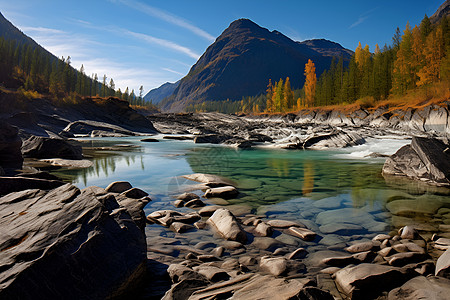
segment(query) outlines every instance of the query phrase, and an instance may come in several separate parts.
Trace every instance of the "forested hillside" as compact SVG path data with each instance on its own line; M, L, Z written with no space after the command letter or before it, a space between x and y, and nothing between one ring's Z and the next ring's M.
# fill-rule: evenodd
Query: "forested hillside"
M93 74L89 76L85 73L83 64L79 70L71 66L71 61L70 56L59 58L56 57L20 31L0 14L0 87L17 89L21 92L25 92L32 96L47 95L52 98L64 102L76 102L78 97L85 96L96 96L105 97L114 96L128 101L133 105L147 105L143 98L143 89L142 85L137 96L133 90L130 92L127 87L123 93L119 88L116 92L116 88L113 78L108 78L106 74L99 78L97 74Z
M378 101L417 93L429 99L442 96L450 96L450 38L449 17L444 15L435 25L426 15L420 24L413 27L408 23L402 33L398 27L393 37L391 45L385 45L382 49L377 45L372 53L366 44L364 48L360 42L346 67L342 59L336 58L332 61L330 68L322 73L320 77L316 78L314 62L305 65L305 84L301 90L292 90L289 77L275 82L268 79L267 92L256 97L246 97L239 101L206 102L188 106L186 111L217 111L229 113L244 112L285 112L298 110L307 107L349 104L357 101L366 105L373 105Z

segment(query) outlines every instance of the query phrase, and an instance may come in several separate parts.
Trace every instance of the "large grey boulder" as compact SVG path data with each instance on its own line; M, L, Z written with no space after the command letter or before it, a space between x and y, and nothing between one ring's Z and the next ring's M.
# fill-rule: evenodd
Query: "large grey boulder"
M207 223L211 225L217 233L218 232L224 239L228 240L237 241L243 243L246 241L246 234L241 227L234 216L229 210L221 208L223 209L217 209L213 214L208 220Z
M133 221L126 208L119 205L113 195L100 193L98 188L88 188L81 191L74 186L67 184L49 191L35 189L12 193L0 198L0 225L2 232L0 240L0 299L34 299L38 297L44 299L101 299L118 297L126 293L138 283L145 272L146 264L146 243L144 234Z
M450 280L445 278L439 277L435 277L431 276L429 277L419 276L410 280L401 286L401 287L391 290L388 295L388 300L414 300L418 299L425 300L444 300L449 299L450 291Z
M341 291L351 299L374 299L377 295L383 291L388 291L399 286L410 279L410 275L404 270L396 267L374 264L364 263L356 266L350 266L338 271L334 275L336 284Z
M12 126L6 122L0 120L0 166L4 169L10 168L17 169L21 169L23 161L21 150L22 142L18 135L18 131L17 127Z
M76 159L82 159L82 150L81 146L72 141L73 142L65 140L44 137L32 136L24 141L22 147L22 152L24 157L39 158L53 158Z
M97 121L85 120L79 120L81 121L76 121L69 124L64 128L63 132L68 132L74 134L89 134L98 135L102 132L112 134L116 134L124 136L133 136L137 134L120 126L115 125Z
M450 186L450 153L449 146L443 143L442 141L435 139L419 137L413 137L411 145L407 145L401 148L393 155L387 159L383 167L383 175L392 175L405 176L416 180L425 181L433 184L446 186Z
M365 139L356 132L351 132L337 131L330 133L326 134L314 135L306 139L303 143L303 148L308 149L318 149L316 150L331 148L342 148L352 146L360 145L365 143Z

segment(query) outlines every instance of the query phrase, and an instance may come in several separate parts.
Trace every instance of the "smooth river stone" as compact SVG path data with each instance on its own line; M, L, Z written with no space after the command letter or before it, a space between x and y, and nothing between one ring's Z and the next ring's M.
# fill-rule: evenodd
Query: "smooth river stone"
M319 227L319 228L322 233L329 234L350 235L356 234L364 230L362 226L354 224L348 223L328 223L330 224L323 225Z
M319 213L316 218L316 223L323 225L334 223L345 223L351 220L352 224L360 225L366 229L371 232L377 232L385 230L389 226L385 223L375 221L373 216L370 214L361 210L352 208L341 208L343 209L330 210Z
M327 198L315 201L312 205L318 208L329 209L336 209L340 207L342 202L342 199L340 199L337 197L333 197L331 198Z
M386 208L393 214L403 216L413 216L418 214L422 214L427 215L435 214L440 207L442 207L443 203L436 199L430 198L430 199L422 197L418 197L417 199L411 200L398 200L392 201L386 204Z
M319 243L327 246L331 246L341 244L344 246L345 246L346 240L340 236L335 234L327 234L329 235L325 235L319 242Z
M242 179L238 180L238 187L239 189L252 190L256 189L260 187L261 187L262 183L260 180L248 178L246 179Z

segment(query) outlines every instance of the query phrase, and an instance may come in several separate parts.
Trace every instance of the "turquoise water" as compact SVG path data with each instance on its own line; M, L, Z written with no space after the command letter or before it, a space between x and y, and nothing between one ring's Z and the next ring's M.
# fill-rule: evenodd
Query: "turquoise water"
M226 206L237 215L252 213L264 215L268 218L288 219L302 222L320 234L323 244L327 246L342 242L347 243L353 239L368 238L377 233L385 233L411 223L424 227L429 231L438 231L439 225L450 223L446 210L450 205L448 195L438 196L427 193L423 195L412 194L399 185L387 184L382 176L381 171L385 158L371 158L373 153L389 155L410 141L399 139L369 139L366 145L343 149L318 151L287 150L264 148L242 150L223 146L195 144L191 141L160 140L159 144L141 142L139 137L120 138L84 139L84 153L95 163L91 168L76 170L59 170L54 173L81 188L93 185L103 187L114 181L129 181L132 185L148 192L153 200L146 208L146 213L161 209L173 209L170 203L175 195L186 190L192 190L201 196L203 192L191 187L196 183L180 178L181 174L206 173L224 176L234 181L240 192L239 198L226 201L222 199L203 199L206 203ZM329 228L341 223L358 225L362 230L335 234ZM439 202L434 211L423 212L418 209L420 201L427 201L427 195ZM152 225L149 230L157 229ZM180 210L190 211L186 207Z

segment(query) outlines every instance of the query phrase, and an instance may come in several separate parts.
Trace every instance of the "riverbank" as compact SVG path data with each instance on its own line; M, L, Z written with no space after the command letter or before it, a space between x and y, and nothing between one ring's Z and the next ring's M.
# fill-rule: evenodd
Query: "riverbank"
M337 130L330 125L298 124L271 116L256 122L242 119L247 117L228 116L219 114L184 115L179 122L153 120L155 127L164 133L145 143L139 138L113 137L107 145L79 141L84 148L83 155L90 153L94 170L97 163L96 154L132 159L122 166L111 164L110 172L132 169L132 174L125 174L122 178L150 193L151 201L145 210L152 224L146 226L148 282L139 293L145 299L159 299L167 292L166 299L179 297L187 298L187 294L177 294L197 291L192 298L208 295L246 297L247 293L272 295L262 287L285 294L287 298L293 295L315 295L322 300L330 294L337 298L351 294L354 299L369 299L375 295L360 294L367 284L378 287L378 280L397 282L395 286L384 285L377 295L388 298L388 292L412 278L430 289L441 289L441 279L422 277L434 273L433 267L448 245L448 195L417 190L407 190L387 185L381 177L382 151L370 151L359 158L368 162L340 161L348 153L331 150L337 147L361 147L382 141L381 135L407 143L408 134L399 135L389 128L380 130L370 127L343 126L338 134L324 130ZM219 173L226 177L227 184L237 187L238 196L203 197L207 188L220 186L218 182L207 182L199 186L178 177L167 178L162 188L153 188L162 183L149 178L145 170L157 167L156 172L170 168L187 163L191 171ZM258 134L259 141L252 141L254 150L236 150L232 147L209 146L202 138L208 135L217 136L227 132L231 136ZM227 241L228 237L209 218L217 211L229 210L228 216L245 235L237 234L239 241ZM283 146L289 136L298 138L297 149L328 149L324 152L272 150L266 148L295 148ZM188 189L201 199L188 205L186 199L182 205L177 199L183 189ZM412 226L413 238L402 237L404 226ZM356 273L367 279L349 278L348 274ZM158 156L144 157L158 148ZM176 189L167 186L177 178ZM188 123L184 132L177 130ZM360 138L351 139L352 134L358 134ZM106 183L97 183L105 188L111 180ZM403 288L410 290L411 282ZM175 172L162 174L182 175Z

